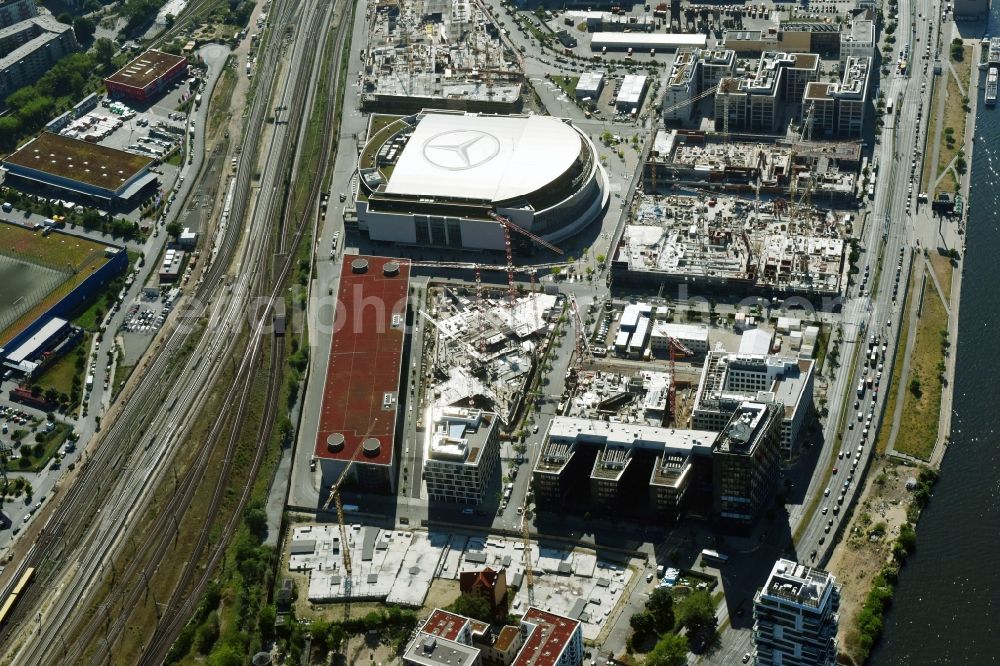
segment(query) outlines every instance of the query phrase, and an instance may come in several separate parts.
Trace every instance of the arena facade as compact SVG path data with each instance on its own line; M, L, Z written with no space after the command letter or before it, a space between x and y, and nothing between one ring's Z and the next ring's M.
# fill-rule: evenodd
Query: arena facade
M554 244L579 232L604 214L609 198L608 180L592 141L568 120L538 115L492 115L426 110L416 115L401 118L371 133L359 161L356 206L359 227L374 241L468 249L503 250L504 244L503 228L488 215L492 211Z

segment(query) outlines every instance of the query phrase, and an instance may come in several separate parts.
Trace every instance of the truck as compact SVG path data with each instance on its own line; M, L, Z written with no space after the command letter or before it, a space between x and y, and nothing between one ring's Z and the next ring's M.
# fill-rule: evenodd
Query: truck
M86 390L89 391L92 389L94 381L94 377L91 373L86 376L86 383L85 381Z
M704 564L714 564L718 565L725 564L728 560L728 556L721 553L715 550L709 549L703 549L701 552L701 557Z
M864 377L859 382L857 389L857 396L861 399L864 395L866 387Z

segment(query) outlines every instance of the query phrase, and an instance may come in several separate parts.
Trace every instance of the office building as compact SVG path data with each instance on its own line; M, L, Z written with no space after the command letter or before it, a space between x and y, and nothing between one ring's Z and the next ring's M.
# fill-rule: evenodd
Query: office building
M38 15L37 6L35 0L0 0L0 29L7 27L34 17Z
M425 439L424 462L424 477L429 499L433 502L468 504L478 504L486 499L487 485L498 472L500 463L499 420L496 414L474 409L451 407L431 407Z
M855 19L849 26L840 33L840 62L841 66L845 65L848 58L853 57L859 57L874 58L877 45L874 20L865 19Z
M759 666L832 666L836 665L840 593L835 577L827 572L780 558L775 564L765 584L754 597L754 622L753 633L756 656L755 663Z
M664 121L682 121L690 118L696 105L691 100L696 96L712 89L725 77L732 76L735 66L735 52L728 49L698 49L679 51L667 77L664 88L663 113Z
M819 56L811 53L789 53L768 51L762 54L755 70L742 78L726 77L721 80L715 98L715 118L717 127L724 127L727 114L729 130L745 129L753 131L775 132L780 129L779 124L789 119L783 112L788 105L798 108L807 84L818 79L819 65Z
M5 97L21 87L34 83L57 62L67 55L74 52L79 48L72 26L58 22L53 16L47 14L35 16L0 29L0 52L3 56L0 60L0 96Z
M579 101L583 101L589 99L595 104L604 88L605 76L603 72L587 72L580 75L575 92L575 98Z
M760 516L768 507L778 486L780 470L780 455L781 405L772 403L744 402L739 406L713 444L712 487L712 514L714 522L724 530L742 534L749 533Z
M701 355L707 353L709 349L709 332L706 326L686 324L676 324L658 320L653 322L650 337L650 347L654 353L669 354L670 340L673 339L685 347L694 355Z
M706 474L698 469L710 467L711 447L716 437L714 432L667 428L642 424L629 424L575 417L557 416L551 420L543 440L542 449L532 473L532 486L537 504L546 508L569 507L580 509L587 507L614 513L650 512L673 517L682 512L688 492L697 476Z
M870 102L868 94L870 83L872 59L868 57L852 56L845 61L841 82L812 82L807 85L802 101L802 114L807 136L813 139L835 136L841 138L858 138L862 136Z
M767 402L781 405L783 410L780 429L780 448L785 459L790 459L797 455L803 430L812 410L814 381L814 360L755 354L743 354L715 351L707 354L692 411L692 428L719 431L729 422L735 410L745 401Z

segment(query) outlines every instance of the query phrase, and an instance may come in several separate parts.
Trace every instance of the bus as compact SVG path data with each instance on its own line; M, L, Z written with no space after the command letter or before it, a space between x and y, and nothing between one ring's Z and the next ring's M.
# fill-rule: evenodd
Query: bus
M703 549L701 552L701 557L703 564L710 565L720 565L725 564L728 560L729 557L715 550L707 549Z
M890 97L886 104L886 114L890 116L894 116L894 99Z

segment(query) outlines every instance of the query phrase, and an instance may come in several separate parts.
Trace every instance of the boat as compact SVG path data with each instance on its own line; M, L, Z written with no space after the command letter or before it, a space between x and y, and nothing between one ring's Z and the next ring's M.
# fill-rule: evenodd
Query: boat
M997 101L998 87L998 75L1000 75L1000 68L996 65L991 64L989 68L985 92L985 103L991 106L996 105Z

